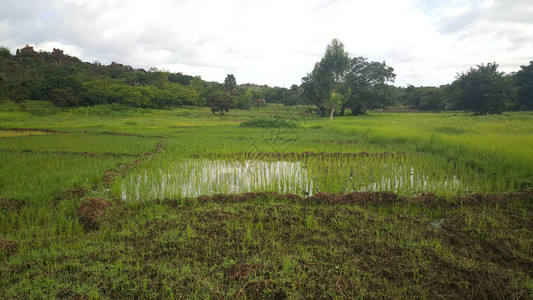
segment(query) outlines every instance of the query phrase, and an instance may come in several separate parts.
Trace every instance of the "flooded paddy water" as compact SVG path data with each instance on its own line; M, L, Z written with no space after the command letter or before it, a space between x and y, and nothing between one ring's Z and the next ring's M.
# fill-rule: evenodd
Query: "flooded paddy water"
M138 201L154 199L177 199L205 195L228 194L241 194L251 192L273 192L281 194L296 194L304 197L313 195L319 192L333 193L368 192L392 192L408 196L424 193L433 193L444 196L457 196L479 191L493 183L489 180L484 180L482 175L465 167L458 167L449 162L434 160L418 156L382 156L355 155L341 156L329 155L323 156L317 155L284 159L279 157L244 157L240 159L214 159L200 158L182 159L165 162L161 161L147 167L140 167L131 171L115 183L114 193L125 201Z
M183 197L196 197L201 195L228 194L237 194L255 191L275 191L281 193L300 194L302 190L312 194L313 188L313 182L301 162L248 160L242 161L194 159L171 163L156 170L144 169L137 173L133 173L126 177L121 186L121 199L126 200L139 200L143 197L154 199L176 198Z

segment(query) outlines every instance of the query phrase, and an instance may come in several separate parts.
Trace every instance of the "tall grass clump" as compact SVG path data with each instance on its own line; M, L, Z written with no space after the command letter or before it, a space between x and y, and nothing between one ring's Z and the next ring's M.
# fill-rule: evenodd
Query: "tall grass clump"
M99 105L93 106L81 107L70 110L69 113L75 115L95 116L100 117L129 117L140 114L150 114L152 110L150 109L136 108L115 103L111 104Z
M284 119L272 118L255 118L243 122L239 125L242 127L263 128L295 128L299 126L293 121Z

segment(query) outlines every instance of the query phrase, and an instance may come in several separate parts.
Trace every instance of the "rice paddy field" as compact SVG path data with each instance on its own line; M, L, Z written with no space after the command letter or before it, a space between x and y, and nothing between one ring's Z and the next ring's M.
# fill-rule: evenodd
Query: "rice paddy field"
M472 116L461 113L374 113L361 117L314 118L308 107L286 107L274 105L248 111L232 110L224 116L212 115L208 108L187 107L168 110L147 110L107 106L70 109L53 108L49 103L29 100L24 111L8 101L0 101L0 299L64 298L87 299L169 299L194 298L241 299L375 298L532 299L533 291L533 113L519 112L490 116Z

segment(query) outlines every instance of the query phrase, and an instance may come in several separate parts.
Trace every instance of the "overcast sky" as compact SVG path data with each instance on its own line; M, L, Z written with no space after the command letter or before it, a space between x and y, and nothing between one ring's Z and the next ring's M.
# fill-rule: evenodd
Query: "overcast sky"
M352 57L362 56L374 61L384 61L395 69L397 76L396 85L440 85L452 82L456 74L480 63L497 62L503 72L513 72L533 59L533 0L527 0L261 0L142 0L65 0L61 1L19 0L2 0L0 11L0 45L10 48L12 52L30 43L37 50L51 51L55 47L88 62L98 61L106 65L113 61L147 69L151 67L192 75L199 75L205 80L222 82L227 74L234 74L239 84L248 82L288 87L301 83L301 78L311 71L333 38L339 39Z

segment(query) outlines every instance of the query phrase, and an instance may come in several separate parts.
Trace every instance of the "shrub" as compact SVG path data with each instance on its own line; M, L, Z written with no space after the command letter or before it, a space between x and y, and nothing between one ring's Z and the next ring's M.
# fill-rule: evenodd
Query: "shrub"
M296 128L297 124L294 122L289 120L281 119L256 118L258 119L251 119L247 121L242 122L240 125L242 127L265 128Z

